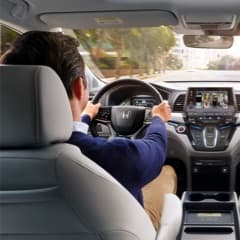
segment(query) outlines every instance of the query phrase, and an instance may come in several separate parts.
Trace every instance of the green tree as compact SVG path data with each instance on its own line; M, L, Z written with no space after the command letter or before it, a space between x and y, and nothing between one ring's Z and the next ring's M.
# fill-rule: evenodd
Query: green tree
M120 77L120 71L121 63L121 59L125 50L125 45L127 38L128 30L120 28L115 28L117 29L106 29L105 32L106 40L110 42L111 46L112 45L116 52L115 70L116 78Z
M182 68L183 66L182 60L179 59L177 55L169 54L168 55L165 61L166 63L166 69L169 70L177 70Z
M6 50L10 48L12 44L15 40L20 34L14 30L9 28L5 26L0 24L0 44L1 48L0 51L0 55L4 53Z
M79 39L89 50L93 56L95 63L99 65L102 60L105 61L101 66L107 67L108 65L104 59L109 54L105 47L106 45L112 47L112 52L115 52L115 76L117 79L120 75L120 70L121 66L132 68L138 66L147 73L158 71L163 71L167 68L166 61L169 51L175 44L175 39L173 31L169 27L163 26L152 28L123 28L87 30L77 30L76 32ZM98 54L95 54L97 49ZM94 48L95 52L92 52ZM127 60L128 57L131 60Z
M211 70L218 70L218 62L220 61L210 61L207 66L208 69Z
M207 66L209 68L207 69L214 70L230 70L235 68L235 65L237 65L238 59L235 58L229 55L226 55L224 56L218 60L212 61L209 62Z
M167 56L169 51L176 43L174 35L171 29L165 26L153 28L134 28L130 29L128 33L125 45L128 50L129 57L135 62L137 62L140 67L145 69L145 72L148 73L152 70L153 71L162 70L166 68L164 64L165 59Z

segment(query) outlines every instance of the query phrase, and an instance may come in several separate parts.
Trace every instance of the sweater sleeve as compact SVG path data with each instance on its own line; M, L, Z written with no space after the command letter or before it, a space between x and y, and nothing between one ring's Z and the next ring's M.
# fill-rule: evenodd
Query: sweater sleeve
M122 163L126 162L121 166L128 166L126 170L122 169L122 171L126 171L130 175L135 178L133 180L137 187L141 188L148 183L158 176L164 163L166 159L167 141L167 132L165 124L159 117L154 117L151 124L147 129L144 138L140 139L133 140L125 139L121 140L117 138L113 139L110 143L114 146L112 149L118 148L117 154L119 154Z
M145 135L143 139L135 140L133 141L137 149L138 153L139 159L135 159L136 163L136 170L138 174L139 178L139 185L143 186L148 183L156 177L158 176L164 163L166 159L167 145L167 132L165 124L159 117L154 117L151 125L147 129Z
M151 124L147 129L144 138L140 139L132 140L124 138L115 138L109 141L103 138L94 137L81 133L73 133L73 134L69 142L78 146L79 146L82 152L109 172L124 185L129 187L142 187L156 177L159 173L163 164L164 164L166 155L167 137L167 133L165 125L159 117L154 117ZM81 138L77 137L78 134L81 134Z
M91 119L89 115L85 114L81 116L81 121L86 124L89 125L90 125L91 121Z

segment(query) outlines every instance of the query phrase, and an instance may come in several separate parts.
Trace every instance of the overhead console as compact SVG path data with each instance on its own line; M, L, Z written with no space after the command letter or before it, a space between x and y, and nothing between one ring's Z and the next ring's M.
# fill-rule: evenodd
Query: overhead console
M188 127L188 134L193 147L197 150L210 151L224 150L228 145L230 141L234 128L236 108L235 100L232 88L189 88L187 94L185 104L185 120Z

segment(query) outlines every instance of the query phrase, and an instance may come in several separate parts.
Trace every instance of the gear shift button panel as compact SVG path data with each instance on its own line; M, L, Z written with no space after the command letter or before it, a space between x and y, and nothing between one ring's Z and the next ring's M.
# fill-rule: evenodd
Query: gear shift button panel
M218 135L218 131L216 127L212 126L206 126L203 130L203 138L204 146L207 148L215 148L217 143Z

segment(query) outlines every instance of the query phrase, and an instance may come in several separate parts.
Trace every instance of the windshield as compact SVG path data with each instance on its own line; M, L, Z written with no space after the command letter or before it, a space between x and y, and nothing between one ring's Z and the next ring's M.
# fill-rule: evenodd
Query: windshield
M240 37L235 37L234 42L232 47L228 49L205 49L189 48L184 45L183 40L183 35L175 33L170 27L164 26L150 28L136 28L96 29L74 30L75 35L79 40L81 44L81 52L89 68L100 78L108 82L116 79L129 77L147 80L158 79L164 79L168 81L167 77L174 73L199 70L217 70L232 71L240 70Z

